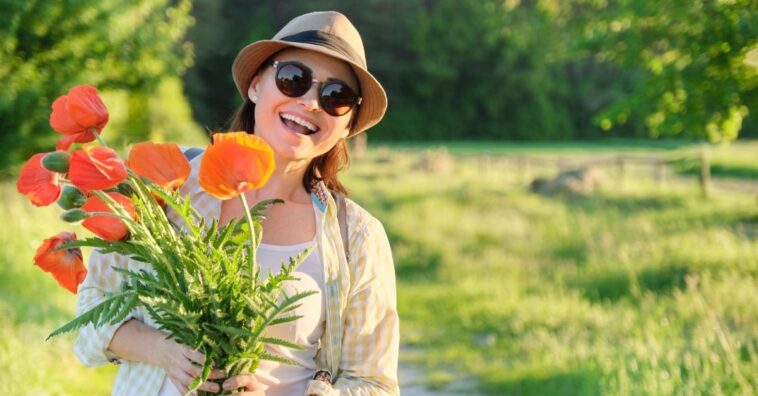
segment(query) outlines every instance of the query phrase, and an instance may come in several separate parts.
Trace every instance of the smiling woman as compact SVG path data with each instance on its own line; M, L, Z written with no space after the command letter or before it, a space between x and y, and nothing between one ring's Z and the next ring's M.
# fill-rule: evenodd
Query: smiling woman
M240 201L207 194L199 185L209 175L199 174L199 163L213 161L213 178L239 184L257 176L254 168L244 175L229 174L233 162L245 153L223 149L224 142L248 133L262 138L269 145L275 166L266 185L243 193L248 202L256 203L271 199L281 199L283 203L267 207L263 223L262 242L256 255L263 273L280 271L280 263L311 244L317 246L298 268L298 281L289 286L317 291L291 313L300 317L294 324L271 326L270 331L299 349L285 352L290 365L279 361L263 362L254 373L242 374L223 381L224 389L245 388L241 395L334 395L349 394L398 395L397 370L399 335L394 268L388 238L380 222L344 195L348 194L337 175L349 163L345 140L379 123L387 108L387 98L379 82L368 72L362 41L357 30L344 15L336 12L315 12L296 17L271 39L254 42L241 50L232 67L233 77L243 101L232 122L230 132L214 134L214 145L191 162L192 171L180 191L190 198L197 211L208 223L216 219L221 226L246 215ZM101 364L109 360L123 362L114 389L114 394L170 396L185 393L205 357L189 347L164 338L165 334L135 317L121 324L81 333L75 350L84 363ZM101 256L90 262L91 283L105 290L118 283L119 273L110 267L118 263ZM206 382L199 389L211 392L219 391L218 383ZM281 356L284 352L273 345L270 353Z

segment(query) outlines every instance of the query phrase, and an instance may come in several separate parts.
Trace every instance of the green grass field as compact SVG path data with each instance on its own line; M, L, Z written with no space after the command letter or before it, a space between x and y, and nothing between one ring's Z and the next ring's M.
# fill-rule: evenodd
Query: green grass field
M621 189L611 172L602 190L587 197L542 197L526 191L531 176L549 174L549 169L533 169L528 172L506 166L482 167L476 153L590 157L618 152L619 145L574 144L514 147L507 145L480 147L463 144L449 147L449 154L426 151L430 147L372 148L365 157L355 160L345 180L355 199L383 222L390 236L395 256L404 362L424 367L429 385L441 388L460 379L472 379L481 395L645 395L756 394L758 387L758 204L756 196L715 189L710 200L701 199L694 181L658 186L645 171L630 172ZM31 264L35 246L44 238L65 228L54 209L34 209L18 195L12 182L0 184L0 215L10 220L0 232L0 309L5 316L0 343L0 395L106 395L114 373L113 366L95 370L81 367L71 352L72 335L44 343L45 334L71 316L76 298ZM755 142L711 151L713 161L758 170ZM638 145L634 152L675 156L698 147L673 144L660 146Z

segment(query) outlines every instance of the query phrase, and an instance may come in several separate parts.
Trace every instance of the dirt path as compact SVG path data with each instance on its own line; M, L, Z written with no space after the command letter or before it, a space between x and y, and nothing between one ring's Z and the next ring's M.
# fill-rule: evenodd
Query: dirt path
M403 396L459 396L463 395L470 396L480 396L476 389L476 381L472 378L466 378L455 381L442 389L430 389L424 385L425 373L423 369L418 366L412 365L408 363L400 362L398 370L400 393ZM410 354L423 352L407 347L401 347L401 355L405 353ZM412 353L409 349L413 349Z

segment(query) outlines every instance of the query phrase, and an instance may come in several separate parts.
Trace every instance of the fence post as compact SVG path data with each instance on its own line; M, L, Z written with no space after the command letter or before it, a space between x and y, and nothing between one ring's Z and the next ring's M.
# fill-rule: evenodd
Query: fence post
M709 198L710 194L711 175L710 168L709 160L706 151L703 149L700 153L700 167L699 180L701 191L703 198Z
M620 155L616 157L617 173L617 181L619 189L619 190L623 190L624 184L624 179L626 171L626 167L625 160L623 156Z
M655 165L655 176L659 190L665 185L666 173L666 165L665 161L661 159L656 161L654 167Z
M364 156L367 150L367 134L359 134L351 139L352 143L352 150L351 154L356 158L359 158Z

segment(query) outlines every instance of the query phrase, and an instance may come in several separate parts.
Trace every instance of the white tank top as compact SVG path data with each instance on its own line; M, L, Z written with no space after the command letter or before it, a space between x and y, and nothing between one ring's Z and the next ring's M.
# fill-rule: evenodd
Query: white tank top
M324 274L319 251L316 247L297 269L293 276L299 279L285 283L284 290L290 295L295 291L303 291L314 290L318 292L301 300L301 305L292 314L303 316L295 321L272 326L267 329L267 336L279 338L301 345L306 350L298 351L275 345L266 345L267 352L295 361L295 366L265 360L261 361L259 367L255 372L256 377L263 387L267 396L303 395L309 381L316 371L315 358L319 341L324 332L326 304L324 290ZM315 242L315 237L313 241L287 246L265 244L261 243L257 252L257 262L261 269L260 274L261 279L268 278L269 270L276 274L280 272L282 260L288 263L288 259L295 256ZM175 386L166 377L158 396L181 396Z

